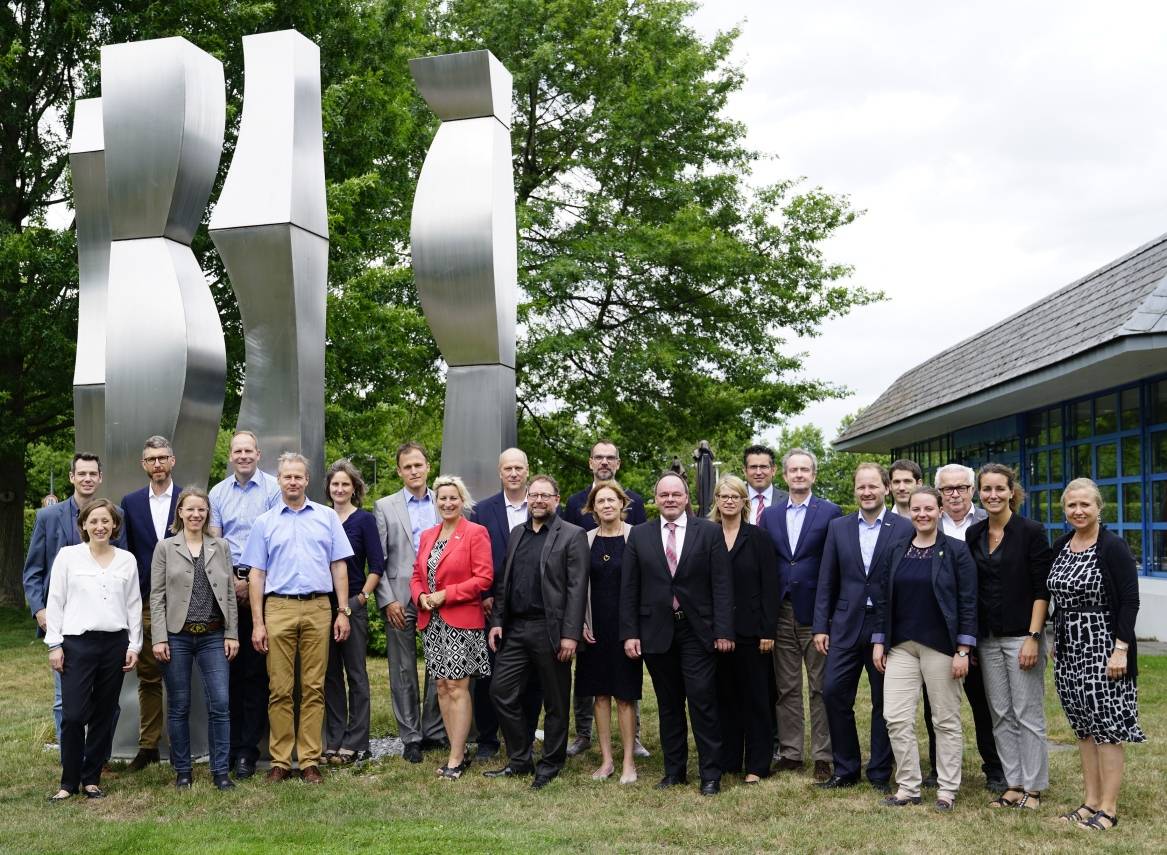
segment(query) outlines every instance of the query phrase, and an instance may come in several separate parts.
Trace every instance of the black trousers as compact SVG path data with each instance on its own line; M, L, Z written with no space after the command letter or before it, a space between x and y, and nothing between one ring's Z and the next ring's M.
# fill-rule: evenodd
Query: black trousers
M969 671L964 681L964 693L968 700L973 714L977 747L982 760L982 770L987 779L1001 780L1004 776L1003 768L996 749L992 719L985 693L982 675L978 664L974 664L970 655ZM932 774L936 773L935 758L935 736L930 705L926 688L923 693L924 705L924 714L928 735L929 757Z
M697 745L701 781L719 780L722 774L721 763L722 743L717 705L716 682L716 654L706 649L693 631L686 618L675 623L673 642L668 652L644 655L658 702L659 727L666 776L686 777L688 752L686 710L687 700L694 738Z
M524 709L524 697L532 676L537 675L543 690L545 714L543 752L535 770L538 775L553 777L563 768L566 758L570 709L571 663L557 661L556 650L552 649L544 619L517 619L510 622L504 629L500 647L496 656L491 692L506 745L510 766L530 767L532 762L532 729Z
M253 622L249 605L240 603L238 619L239 652L231 663L229 692L230 704L230 739L232 759L244 758L253 762L259 759L259 746L267 732L268 722L268 681L266 657L254 649L251 642Z
M827 658L823 694L832 746L834 774L842 779L858 780L861 771L862 759L854 712L860 675L866 670L869 680L871 696L870 755L867 770L867 778L874 783L887 784L891 777L893 757L883 712L883 691L884 675L874 667L870 638L878 625L874 614L867 614L859 638L867 639L848 649L831 644Z
M64 667L62 675L62 720L60 750L62 769L61 788L76 794L83 786L100 784L102 767L111 750L129 634L122 630L111 632L90 631L80 635L63 637Z
M772 654L759 652L759 638L738 637L734 652L727 654L718 654L716 658L717 693L723 752L720 766L723 773L744 772L764 777L769 775L772 752L768 675L772 673Z
M492 676L476 677L473 682L473 712L478 746L499 747L499 719L491 695ZM542 688L536 672L529 676L527 688L523 697L523 707L531 742L533 742L543 702ZM496 654L488 649L488 656L493 674L496 668Z

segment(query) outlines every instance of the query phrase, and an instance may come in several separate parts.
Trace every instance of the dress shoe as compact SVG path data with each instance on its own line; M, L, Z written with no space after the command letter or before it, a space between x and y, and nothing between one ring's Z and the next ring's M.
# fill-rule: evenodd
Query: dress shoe
M178 773L176 777L175 784L176 789L181 790L190 790L192 787L192 779L190 773Z
M938 781L937 774L934 772L922 779L922 787L932 789L936 789L938 786Z
M148 765L155 764L160 762L160 755L157 748L140 748L138 752L131 762L127 765L127 770L131 772L137 772L145 769Z
M836 775L831 775L827 780L817 782L816 787L823 789L839 789L853 787L858 783L857 779L841 777Z
M636 738L634 742L633 751L634 758L647 758L651 757L651 752L643 746L639 738Z
M235 776L237 780L244 780L253 776L256 771L256 761L246 757L239 757L236 762L235 769Z
M703 796L712 796L720 793L720 781L716 779L702 781L700 785L700 794Z
M921 797L900 797L896 795L889 795L879 803L886 807L903 807L907 806L920 805L922 801Z
M683 775L678 776L665 774L656 785L656 789L663 790L673 786L678 786L687 784L687 777Z
M801 771L805 768L803 761L790 759L779 759L774 766L775 771Z
M891 792L891 786L889 781L871 781L870 783L873 789L876 789L879 793L890 794Z
M525 767L508 764L500 769L483 771L483 776L487 778L501 778L525 776L533 773L533 768L528 766Z
M553 780L554 776L550 776L541 774L537 774L534 779L531 785L531 789L536 790L540 790L546 787Z
M226 773L213 775L213 779L214 785L218 790L222 791L234 789L236 785L232 782L230 778Z
M421 745L418 743L409 743L404 746L403 756L406 761L416 764L421 763L423 758Z
M269 783L277 783L282 782L290 778L291 774L290 770L282 767L272 766L265 777L265 781Z
M1004 793L1008 786L1007 782L1003 778L995 777L987 777L985 787L988 790L999 794Z
M823 761L815 761L813 776L815 781L821 783L826 781L833 777L831 762Z
M317 766L311 765L301 770L301 778L305 783L314 784L318 784L323 783L323 778Z
M590 737L578 736L567 746L566 753L568 757L573 757L587 751L591 746L591 741Z
M449 747L449 743L445 740L439 739L427 739L423 738L420 743L420 750L424 752L427 751L448 751Z
M480 761L492 759L498 755L500 748L499 744L479 743L477 747L476 758Z

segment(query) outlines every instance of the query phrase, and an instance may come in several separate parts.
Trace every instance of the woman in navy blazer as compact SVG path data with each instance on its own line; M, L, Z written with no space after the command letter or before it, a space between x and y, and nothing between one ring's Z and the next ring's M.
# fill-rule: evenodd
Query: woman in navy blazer
M488 530L462 516L473 508L473 501L460 477L445 475L436 479L432 487L441 523L421 534L411 582L411 598L417 607L417 627L422 633L427 672L436 679L439 705L450 746L449 760L437 772L446 779L458 779L470 764L465 751L472 715L472 704L469 692L469 678L491 674L484 631L486 625L481 596L491 588L494 573Z
M896 807L920 803L921 771L914 723L922 684L927 687L937 739L936 761L938 777L937 811L952 811L960 784L963 741L960 717L961 680L968 674L968 654L977 642L976 567L963 541L943 534L938 527L942 498L933 487L918 487L912 494L908 508L916 534L912 540L899 543L892 550L876 603L879 631L872 636L874 665L884 674L884 715L895 760L898 791L884 799L883 805Z

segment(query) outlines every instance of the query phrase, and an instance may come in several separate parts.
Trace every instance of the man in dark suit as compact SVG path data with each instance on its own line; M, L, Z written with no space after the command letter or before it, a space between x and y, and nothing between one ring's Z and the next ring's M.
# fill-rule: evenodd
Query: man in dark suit
M586 532L596 528L598 523L591 515L582 513L590 493L596 485L614 481L621 464L618 447L607 439L600 439L593 444L589 456L588 464L593 476L592 485L568 497L563 517L566 521L579 526ZM588 750L591 746L591 737L593 721L594 697L575 694L573 698L573 706L576 738L568 745L567 756L572 757ZM647 518L643 498L633 490L623 487L630 500L625 519L628 524L635 525L645 522ZM634 752L637 757L648 757L649 753L639 742L639 722Z
M82 542L76 519L81 510L95 498L102 481L101 463L97 454L81 452L73 455L68 478L74 489L74 494L64 501L37 510L23 572L23 583L27 601L38 627L37 636L43 636L46 624L46 604L52 567L59 549ZM55 685L53 712L57 741L59 745L62 710L60 672L52 671ZM124 528L115 545L121 547L125 545Z
M487 644L497 653L491 690L509 755L505 767L484 773L487 778L506 777L535 773L532 789L544 789L558 773L566 760L572 660L581 637L587 596L589 556L586 536L582 529L559 518L555 512L559 502L558 484L551 476L541 475L532 478L527 494L529 520L512 531L501 578L497 583ZM545 701L544 750L536 768L532 766L532 747L523 706L523 695L531 672L538 672Z
M782 457L782 466L789 493L785 502L764 511L760 525L772 537L778 556L781 603L774 656L779 742L779 756L776 767L779 771L802 769L805 726L802 699L802 671L805 664L809 689L812 753L815 781L827 781L831 774L831 742L822 695L825 658L814 647L811 630L822 555L829 523L841 515L841 509L833 503L813 495L812 490L817 472L817 460L811 452L801 448L792 448Z
M510 532L528 520L527 485L529 466L527 455L519 448L507 448L499 456L499 475L502 486L501 491L476 504L469 518L487 528L491 544L494 578L497 582L502 577ZM474 719L478 733L477 758L482 761L496 756L500 748L498 717L490 693L492 677L486 676L475 678L473 693ZM524 708L531 741L533 741L543 700L537 673L531 673L524 699ZM493 610L494 588L483 597L483 606L488 621ZM488 651L493 673L495 658L494 652Z
M665 773L657 788L685 784L688 751L685 706L687 700L698 751L702 795L714 795L720 791L721 765L721 735L717 708L715 652L732 652L734 634L732 573L720 526L689 514L689 488L681 476L669 472L658 479L654 492L661 519L634 526L625 548L620 603L621 639L628 657L644 657L656 692Z
M860 511L835 519L829 524L820 569L813 624L815 648L827 658L823 694L833 753L833 775L818 786L830 789L853 786L860 778L861 752L855 721L854 707L860 675L866 668L871 694L870 756L867 771L868 778L877 789L888 790L892 768L893 756L883 715L883 675L875 668L872 658L871 635L878 630L875 607L881 575L879 569L894 545L914 537L914 527L907 519L886 509L890 476L878 463L861 463L854 473L854 492Z
M743 463L748 487L749 521L756 525L760 524L761 517L766 509L786 502L788 494L772 485L776 474L776 463L773 450L764 445L756 444L747 447L743 453Z
M147 486L126 495L122 500L127 548L135 555L143 604L143 637L150 638L150 610L151 566L155 545L169 534L181 488L173 482L171 475L175 460L169 439L155 435L145 441L141 463L150 481ZM149 644L145 644L137 662L138 691L140 715L138 752L128 767L128 771L139 771L148 765L159 762L159 746L163 725L163 688L161 671Z

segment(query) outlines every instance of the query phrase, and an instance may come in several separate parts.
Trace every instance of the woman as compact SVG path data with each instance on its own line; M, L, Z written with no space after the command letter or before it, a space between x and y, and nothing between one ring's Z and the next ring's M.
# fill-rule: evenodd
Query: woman
M771 538L763 531L748 523L749 507L746 484L733 474L720 477L714 488L715 504L709 515L710 520L721 524L733 574L735 647L733 653L717 656L717 680L723 747L722 771L730 773L746 772L745 784L755 784L770 774L772 735L770 724L769 685L772 652L780 605L777 575L774 570L778 562Z
M993 733L1008 789L990 803L990 807L1039 809L1041 793L1048 788L1048 754L1044 711L1045 625L1050 595L1046 583L1053 556L1043 525L1016 513L1025 496L1011 467L989 462L977 474L977 487L982 505L989 517L970 526L965 538L977 568L979 641L977 652L993 723Z
M441 523L422 532L411 581L411 597L418 609L417 625L422 634L427 673L437 680L438 701L450 746L448 762L437 770L442 778L458 779L470 764L465 749L472 715L469 678L491 674L484 632L485 620L481 596L491 588L493 577L491 546L486 528L464 518L474 504L460 477L447 475L437 477L432 487Z
M1123 742L1142 742L1146 739L1138 724L1135 623L1140 603L1136 564L1124 540L1099 525L1104 501L1092 480L1081 477L1068 483L1061 498L1065 516L1073 531L1054 543L1055 556L1048 580L1055 615L1055 687L1069 723L1077 736L1083 771L1085 798L1079 808L1062 816L1063 820L1091 830L1105 830L1118 825L1117 802L1124 765Z
M909 512L915 531L914 539L893 546L882 583L876 612L880 631L872 635L874 665L884 676L884 715L896 764L897 792L883 800L883 805L897 807L920 803L921 773L915 727L916 711L923 682L930 698L935 732L938 791L935 808L942 812L952 811L960 784L963 743L960 716L961 680L967 675L969 652L976 643L976 568L963 541L940 533L938 526L942 502L939 492L931 487L917 487L910 497Z
M192 783L190 739L191 677L193 663L198 663L207 704L210 769L215 787L222 791L235 787L228 776L230 748L229 663L239 651L237 603L229 544L206 533L210 515L209 498L204 490L191 486L180 493L171 530L175 535L157 543L152 560L150 603L153 651L162 668L167 692L167 725L170 744L170 762L176 774L175 787L190 790Z
M333 765L343 765L370 759L370 692L367 671L368 601L384 573L384 553L374 514L360 508L366 489L360 473L348 459L340 459L329 468L325 480L331 504L339 517L354 554L347 559L351 613L349 638L343 642L331 641L325 688L326 723L324 760Z
M60 750L62 771L59 790L48 800L61 803L81 791L90 799L104 798L100 785L102 767L111 750L119 694L125 672L135 669L142 642L142 609L136 562L131 552L115 548L111 543L120 533L122 517L115 505L106 499L93 500L77 515L83 543L62 548L53 562L46 605L46 642L52 669L62 675L62 717Z
M611 699L615 697L623 754L620 784L632 784L638 779L634 753L636 733L636 702L641 698L642 676L641 660L626 657L620 637L618 615L624 546L631 526L623 521L631 499L615 480L593 486L583 509L595 519L598 527L587 533L591 552L588 599L583 631L585 646L581 648L577 665L575 693L580 696L594 695L594 720L602 757L601 766L592 775L593 780L607 780L614 772L611 732Z

